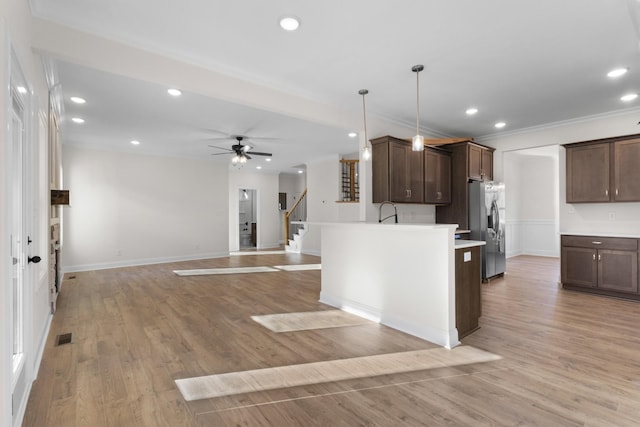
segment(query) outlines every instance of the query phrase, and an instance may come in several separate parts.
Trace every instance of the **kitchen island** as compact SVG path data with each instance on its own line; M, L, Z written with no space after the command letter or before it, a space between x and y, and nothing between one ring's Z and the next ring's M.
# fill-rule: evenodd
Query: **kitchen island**
M356 222L313 224L321 227L321 246L322 268L320 301L327 304L362 316L445 347L452 348L459 344L459 335L456 326L456 246L470 248L479 246L485 243L454 239L456 224L387 224ZM465 251L467 257L471 260L472 251ZM480 271L478 271L478 293L480 284Z

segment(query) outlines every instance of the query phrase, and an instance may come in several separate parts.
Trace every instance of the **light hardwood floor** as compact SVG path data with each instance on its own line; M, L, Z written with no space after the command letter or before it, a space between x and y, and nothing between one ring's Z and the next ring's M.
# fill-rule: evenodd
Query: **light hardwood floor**
M275 334L250 319L251 315L320 310L330 308L319 303L320 270L210 276L177 277L171 270L180 269L318 263L318 257L288 254L236 257L79 273L65 279L37 381L33 386L23 425L28 426L349 426L357 425L466 426L496 425L581 426L638 426L640 422L640 303L558 290L559 260L524 256L508 259L506 277L482 285L483 311L480 329L462 340L466 344L500 355L503 360L294 387L186 402L176 387L174 379L288 365L435 348L433 344L376 324ZM54 347L55 335L73 332L73 343Z

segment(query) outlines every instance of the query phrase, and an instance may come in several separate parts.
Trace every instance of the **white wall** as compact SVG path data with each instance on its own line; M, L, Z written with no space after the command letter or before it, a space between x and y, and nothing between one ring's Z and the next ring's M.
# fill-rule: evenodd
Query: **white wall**
M341 192L341 180L340 157L336 155L318 160L307 165L308 211L308 222L346 222L359 221L378 222L379 204L371 204L371 193L370 189L371 177L371 162L360 161L360 173L364 175L365 179L361 181L360 203L339 203ZM396 204L399 223L408 223L431 224L435 223L435 207L430 205L408 204ZM310 225L304 239L302 252L315 255L320 255L320 233L318 228ZM383 217L393 213L393 208L389 206L384 206Z
M288 211L306 188L306 174L289 174L281 173L279 176L279 192L284 192L287 196L287 203L286 208Z
M257 249L278 247L281 239L279 234L280 230L279 218L280 214L278 207L278 175L274 173L262 172L253 172L246 167L242 169L236 169L229 171L229 182L227 194L228 212L229 223L227 236L229 244L229 250L234 251L239 250L239 189L253 189L257 191Z
M504 152L520 149L569 143L629 134L640 133L638 125L639 109L618 114L588 118L578 121L559 123L545 128L533 129L523 132L483 138L481 142L496 148L494 156L494 174L497 180L504 180ZM560 148L558 167L559 184L558 188L559 200L559 227L561 232L592 233L592 234L605 233L640 234L640 203L565 204L566 189L565 150ZM611 213L616 219L609 220Z
M280 229L279 232L279 242L286 245L284 234L285 234L284 227L284 221L286 212L291 209L306 188L306 174L289 174L281 173L279 176L279 193L286 193L286 209L281 210L279 216Z
M37 115L39 111L47 112L48 93L41 63L31 50L32 25L28 1L21 0L2 0L0 4L0 159L1 163L0 180L0 233L3 237L0 244L0 273L2 286L0 286L0 426L8 426L12 424L11 370L12 350L9 345L11 326L11 300L10 287L11 261L9 239L4 237L9 235L9 214L11 207L9 192L11 169L7 155L9 147L8 123L10 119L11 97L8 90L10 83L10 71L12 64L11 51L15 52L19 64L27 81L28 88L32 94L31 119L26 124L29 128L28 137L34 144L37 137ZM40 351L46 338L46 332L51 319L47 293L33 283L26 283L25 296L25 324L26 386L25 393L29 391L40 361ZM18 409L15 415L15 424L19 426L26 404L27 394L15 396L15 405ZM39 254L43 259L42 263L48 264L48 253Z
M522 150L504 153L504 179L506 186L506 200L507 214L506 233L507 243L506 248L508 257L522 254L559 257L558 222L558 190L559 184L557 147L553 156L553 150L544 149ZM542 150L551 151L552 155L539 155L535 153Z
M224 256L228 254L228 170L208 161L166 158L85 149L71 146L63 146L64 184L70 191L70 206L64 209L64 245L61 257L64 271L75 271L178 260Z

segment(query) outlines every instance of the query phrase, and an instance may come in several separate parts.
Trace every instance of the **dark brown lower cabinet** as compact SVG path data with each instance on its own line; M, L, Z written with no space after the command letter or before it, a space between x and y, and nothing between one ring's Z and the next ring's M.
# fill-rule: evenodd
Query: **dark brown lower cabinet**
M455 252L456 320L456 326L458 333L458 337L461 338L473 332L479 328L479 319L481 315L481 256L480 247L475 247L455 249Z
M572 236L566 235L561 237L561 278L564 289L583 290L608 295L636 299L640 299L638 277L638 239L630 238L618 238L591 236Z

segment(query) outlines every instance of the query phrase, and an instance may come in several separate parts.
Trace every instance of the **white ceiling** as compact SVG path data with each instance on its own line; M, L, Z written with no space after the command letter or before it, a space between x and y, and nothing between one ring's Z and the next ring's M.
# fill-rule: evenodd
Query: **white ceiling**
M640 99L626 104L618 98L629 92L640 93L640 53L635 25L640 24L637 0L455 0L351 1L249 0L241 1L185 0L173 2L109 0L31 0L33 15L151 51L351 112L362 110L358 89L368 88L367 113L409 126L415 126L416 82L411 66L424 63L425 71L420 74L420 122L427 134L479 137L640 107ZM207 157L212 151L203 138L239 134L277 139L252 141L256 151L274 152L271 168L284 170L326 154L356 152L358 142L345 136L348 129L339 129L190 93L174 99L166 96L166 88L57 60L57 66L68 116L81 113L87 122L73 126L66 119L62 128L64 142L97 146L118 144L136 138L144 142L138 149L165 155ZM285 14L294 14L302 20L299 30L291 34L279 29L278 19ZM626 76L612 81L605 73L616 67L629 67ZM77 93L89 101L81 108L71 105L66 99ZM465 116L465 109L474 106L480 110L474 117ZM508 125L499 132L493 124L504 120ZM361 128L360 120L352 128Z

